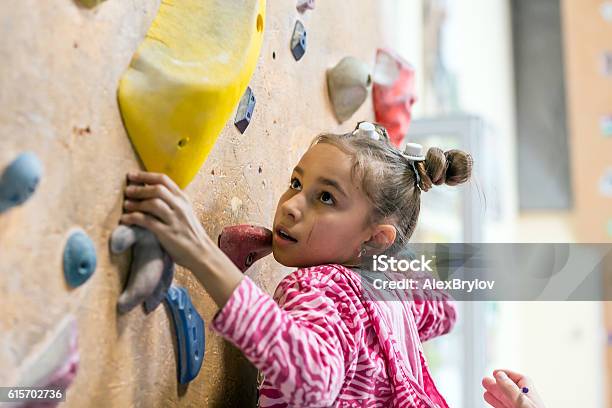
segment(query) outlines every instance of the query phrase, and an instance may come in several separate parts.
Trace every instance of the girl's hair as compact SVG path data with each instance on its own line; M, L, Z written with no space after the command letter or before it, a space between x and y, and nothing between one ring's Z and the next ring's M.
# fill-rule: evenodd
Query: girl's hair
M470 154L459 150L450 150L445 152L435 147L430 148L427 152L425 161L415 163L414 170L410 160L399 150L390 143L383 128L377 125L381 137L377 141L366 134L358 132L343 134L322 134L315 137L309 146L321 143L332 144L353 158L353 164L351 175L354 180L361 180L361 186L372 206L373 210L366 222L366 226L386 219L396 227L397 232L395 241L384 253L395 256L404 248L414 231L419 216L421 191L427 191L434 185L446 184L452 186L467 182L471 175L473 160ZM419 175L420 180L417 187L415 168Z

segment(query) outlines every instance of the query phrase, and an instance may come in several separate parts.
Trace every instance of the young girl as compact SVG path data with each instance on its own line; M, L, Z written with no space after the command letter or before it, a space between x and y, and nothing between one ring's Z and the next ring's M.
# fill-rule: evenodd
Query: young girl
M421 192L443 183L455 185L469 180L472 166L471 155L455 150L444 152L436 148L429 149L425 158L409 157L391 145L384 130L365 122L355 132L343 135L324 134L316 137L293 171L288 188L279 200L273 224L273 256L282 265L299 268L280 282L272 299L234 265L208 236L198 221L185 194L165 175L142 172L129 174L122 223L142 226L153 232L175 262L191 270L220 308L212 321L212 328L242 350L245 355L265 376L258 401L262 407L448 407L431 378L420 342L447 333L456 321L455 308L445 293L433 292L416 295L407 291L395 291L392 295L397 301L375 302L371 285L358 273L373 254L395 255L401 251L414 231L419 213Z

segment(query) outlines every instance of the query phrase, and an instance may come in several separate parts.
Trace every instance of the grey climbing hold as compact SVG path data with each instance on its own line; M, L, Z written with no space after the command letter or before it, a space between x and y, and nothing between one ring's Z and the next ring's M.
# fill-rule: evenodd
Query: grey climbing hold
M327 79L329 95L337 120L341 123L350 118L356 112L366 99L372 82L369 66L356 58L348 56L344 58L333 68L327 71Z
M82 231L79 230L70 235L65 247L63 257L63 265L65 278L68 284L72 287L77 287L81 285L89 279L95 271L97 261L95 248L91 239Z
M164 266L161 278L154 290L144 301L144 307L145 313L149 313L156 309L158 306L165 298L168 291L171 286L174 275L174 263L168 254L164 250Z
M308 10L313 10L315 7L315 0L298 0L296 6L296 8L300 13L304 13Z
M124 225L119 225L113 232L111 236L110 243L110 249L113 254L119 254L125 251L131 247L138 240L144 235L146 230L138 227L132 227Z
M297 20L295 24L290 46L291 46L291 51L296 61L298 61L302 58L306 51L306 31L304 26L301 21Z
M132 247L132 260L128 282L125 289L121 294L117 303L117 309L120 314L126 313L143 302L146 314L152 312L163 300L174 276L174 262L162 248L154 234L143 228L132 226L119 225L112 233L110 243L111 252L115 254L121 253Z
M42 165L36 155L31 152L24 152L17 157L4 171L0 180L0 213L1 213L15 206L22 204L30 198L38 186L42 173Z
M254 94L251 88L248 86L240 101L235 118L234 124L239 130L243 134L250 123L253 114L256 101Z

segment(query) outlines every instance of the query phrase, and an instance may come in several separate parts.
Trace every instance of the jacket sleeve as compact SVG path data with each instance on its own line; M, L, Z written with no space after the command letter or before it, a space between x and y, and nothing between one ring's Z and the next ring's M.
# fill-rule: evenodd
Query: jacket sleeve
M278 400L291 405L306 407L331 406L338 395L344 382L346 363L355 357L357 311L342 287L343 283L333 281L312 268L300 269L287 277L279 285L274 296L278 304L245 276L228 301L213 319L212 328L240 349L253 364L264 373L267 383L279 391Z
M457 316L457 311L455 301L449 294L441 290L433 289L423 289L423 282L427 279L431 279L431 275L419 275L417 279L420 283L420 288L416 290L412 290L412 299L411 308L416 321L420 340L425 341L449 333L455 324Z

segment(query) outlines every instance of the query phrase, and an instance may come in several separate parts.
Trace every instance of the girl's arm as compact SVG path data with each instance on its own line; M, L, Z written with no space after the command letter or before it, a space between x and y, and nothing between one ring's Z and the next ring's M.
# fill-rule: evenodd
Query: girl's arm
M243 274L209 237L195 215L187 197L171 179L163 174L144 172L136 172L128 174L129 185L125 189L124 213L120 219L123 224L138 225L154 233L174 262L192 271L218 306L222 308L243 278Z
M345 369L348 363L356 358L356 338L360 329L356 308L346 294L349 289L342 287L343 283L334 282L314 268L297 270L280 283L275 294L278 305L246 276L230 299L213 319L213 328L243 351L245 355L265 376L268 388L263 391L267 400L302 407L325 407L333 405L347 376Z
M447 293L441 290L428 290L418 289L411 292L412 297L411 308L416 321L419 335L422 342L448 333L454 325L457 317L457 313L454 299ZM427 278L431 279L430 275L423 274L415 278L422 281Z
M356 357L356 332L360 329L358 313L348 294L351 288L342 288L345 283L332 281L315 268L301 269L281 282L275 295L280 305L260 289L236 267L208 236L197 219L185 194L166 175L138 172L127 176L133 184L126 188L125 214L121 218L121 223L138 225L148 229L155 234L164 248L175 262L191 270L221 309L213 319L213 328L242 350L248 359L265 374L267 383L279 390L278 400L295 406L314 407L332 405L340 391L346 375L345 364Z

